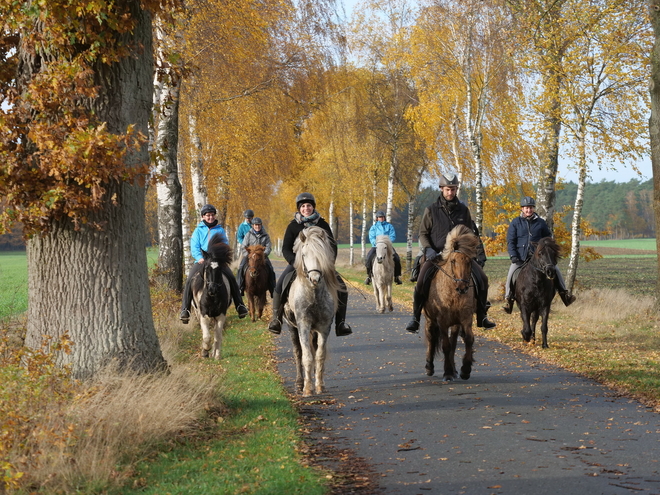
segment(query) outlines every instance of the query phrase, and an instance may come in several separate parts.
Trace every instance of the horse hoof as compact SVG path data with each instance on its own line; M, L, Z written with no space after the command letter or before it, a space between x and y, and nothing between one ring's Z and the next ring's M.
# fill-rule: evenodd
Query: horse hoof
M469 373L465 373L461 372L460 377L460 378L464 380L468 380L469 379L471 374Z
M446 375L443 377L443 381L448 382L454 381L454 376L452 375Z

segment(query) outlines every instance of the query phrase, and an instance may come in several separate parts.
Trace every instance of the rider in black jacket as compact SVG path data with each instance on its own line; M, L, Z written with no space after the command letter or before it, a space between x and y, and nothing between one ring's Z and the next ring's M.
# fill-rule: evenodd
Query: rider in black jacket
M420 226L419 240L420 246L424 251L426 260L421 267L414 293L413 302L414 317L406 327L407 332L416 333L419 329L419 323L423 306L426 300L431 277L427 280L427 272L437 266L432 261L443 251L447 236L456 225L462 224L474 231L474 225L468 207L459 201L456 195L459 182L455 174L448 177L442 175L440 179L441 194L436 201L425 209ZM483 269L485 258L482 245L480 251L472 264L472 272L478 286L477 297L477 326L487 328L493 328L497 325L487 318L488 302L488 279Z
M293 250L295 241L304 229L313 226L322 227L330 236L336 259L337 249L331 228L315 209L316 205L314 196L309 193L300 193L296 199L297 212L285 231L282 248L282 253L288 264L279 279L275 289L273 300L273 319L269 322L268 329L275 334L279 334L281 329L284 307L288 293L288 285L284 286L288 275L295 270L293 266L296 256ZM345 336L352 334L352 329L345 321L348 297L345 285L341 277L337 274L341 289L338 294L339 302L335 316L335 331L337 336ZM289 286L293 277L288 277Z
M535 201L531 196L526 196L521 201L521 214L512 220L507 232L507 247L511 262L505 287L505 298L506 304L502 307L506 313L511 314L513 307L513 299L510 286L514 272L520 267L532 256L536 245L541 239L553 236L545 220L535 213ZM555 287L565 305L568 306L575 301L576 297L568 292L559 268L555 265L557 275L554 280Z

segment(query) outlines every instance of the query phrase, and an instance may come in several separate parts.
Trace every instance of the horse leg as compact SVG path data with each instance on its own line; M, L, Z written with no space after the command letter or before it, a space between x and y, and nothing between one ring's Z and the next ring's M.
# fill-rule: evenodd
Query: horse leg
M377 312L382 313L384 312L384 310L382 302L382 292L381 290L377 279L376 279L372 281L372 282L374 290L374 294L376 299L377 307Z
M391 282L387 285L386 298L387 306L390 312L394 311L393 310L392 295L392 281L389 281Z
M215 331L213 347L211 355L214 359L218 360L221 359L223 332L226 317L224 313L215 318L214 333Z
M258 319L262 318L264 308L266 304L266 292L264 292L259 296L258 301Z
M321 394L325 392L324 376L325 364L327 353L327 337L331 331L329 326L326 333L315 332L314 336L315 346L315 394Z
M312 350L311 329L301 329L300 326L298 330L299 334L300 343L302 354L301 358L302 364L303 382L302 397L308 397L312 395L312 372L314 356Z
M209 326L209 318L205 316L200 316L200 325L202 332L203 341L202 342L202 346L201 357L209 357L209 352L211 349L211 334Z
M299 332L297 327L290 326L291 332L291 339L293 347L294 360L296 368L296 378L295 383L297 392L302 392L304 381L303 377L302 362L302 349L299 337Z
M470 378L473 359L473 352L474 336L471 324L471 316L470 321L464 323L462 327L463 333L463 338L465 345L465 356L464 354L460 375L461 379L466 380Z
M521 331L522 337L525 342L529 343L532 336L532 331L530 325L530 313L526 306L527 305L519 304L520 311L521 317L523 324L523 328Z
M536 335L535 332L537 323L540 315L538 310L532 311L530 324L531 332L531 344L535 344L536 339Z
M455 351L458 337L459 329L455 327L451 327L441 330L442 342L442 349L444 356L444 370L443 381L452 381L458 376L456 369L454 359L455 361Z
M438 335L439 329L437 325L433 325L430 323L430 319L427 319L426 330L427 349L426 356L426 365L425 367L427 376L434 376L434 358L437 352L438 339Z
M548 327L548 320L550 309L549 304L542 312L541 318L542 318L541 328L542 336L542 348L547 348L549 347L547 339Z

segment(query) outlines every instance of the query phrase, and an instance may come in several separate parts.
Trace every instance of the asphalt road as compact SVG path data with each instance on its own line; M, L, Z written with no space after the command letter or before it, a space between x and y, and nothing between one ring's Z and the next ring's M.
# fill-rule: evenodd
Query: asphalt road
M442 383L442 357L436 358L436 376L425 375L425 344L422 335L411 335L403 329L411 316L396 305L393 313L378 315L372 291L365 300L356 290L351 290L347 320L355 332L349 337L330 336L326 378L327 393L305 401L319 427L312 434L314 441L324 442L339 451L350 449L369 464L382 494L553 494L570 495L660 493L660 416L639 403L619 396L597 383L546 364L487 339L484 329L476 329L475 364L470 380ZM293 393L295 374L287 326L276 340L279 366L286 387ZM462 342L457 351L457 361L463 357Z

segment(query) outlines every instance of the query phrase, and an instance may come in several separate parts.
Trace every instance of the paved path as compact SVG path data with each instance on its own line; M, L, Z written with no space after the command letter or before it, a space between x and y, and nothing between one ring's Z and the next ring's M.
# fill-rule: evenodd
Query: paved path
M476 365L469 380L443 384L441 376L426 377L424 370L425 348L422 336L407 333L403 328L410 317L397 306L392 314L377 314L372 292L366 301L354 290L350 293L348 319L354 330L352 337L330 337L326 379L327 393L309 402L323 429L314 433L316 440L330 443L338 449L351 448L375 469L383 494L554 494L569 495L660 493L660 416L637 402L619 397L600 385L486 339L478 328L475 350ZM287 327L277 339L280 371L289 390L293 391L294 369ZM436 359L436 370L442 370L441 358ZM456 356L462 359L462 343Z

